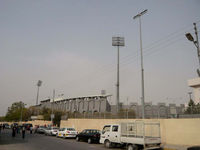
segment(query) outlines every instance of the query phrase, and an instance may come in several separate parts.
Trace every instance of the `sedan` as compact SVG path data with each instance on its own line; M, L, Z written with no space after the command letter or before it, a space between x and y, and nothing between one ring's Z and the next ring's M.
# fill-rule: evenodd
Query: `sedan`
M73 128L63 128L59 130L57 134L57 137L70 138L76 138L78 132Z
M44 134L46 129L47 128L43 126L39 126L39 128L37 128L36 132L39 133Z
M94 142L97 143L99 143L100 137L100 130L92 129L86 129L84 130L80 133L77 135L76 140L77 141L82 141L80 140L86 141L90 144Z
M60 128L54 127L50 127L45 130L45 135L56 135L59 129Z

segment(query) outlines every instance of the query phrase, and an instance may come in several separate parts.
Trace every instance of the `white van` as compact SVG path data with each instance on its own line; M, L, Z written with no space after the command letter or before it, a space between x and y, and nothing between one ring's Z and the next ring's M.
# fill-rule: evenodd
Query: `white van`
M100 143L104 144L104 146L108 148L112 147L116 145L123 145L127 147L127 150L150 149L156 149L161 148L160 145L161 145L160 128L160 123L156 122L149 122L137 121L133 121L135 122L119 123L120 124L105 125L103 128L100 140Z

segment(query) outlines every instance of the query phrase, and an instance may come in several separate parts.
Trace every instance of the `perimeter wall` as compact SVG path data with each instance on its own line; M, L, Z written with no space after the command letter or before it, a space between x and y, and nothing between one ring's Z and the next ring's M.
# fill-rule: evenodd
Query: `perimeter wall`
M147 119L144 121L159 121L160 123L161 134L162 142L163 145L185 146L189 146L200 145L200 120L199 118L197 119ZM103 126L107 124L112 124L122 122L130 122L135 120L133 119L69 119L67 120L62 120L61 123L61 127L73 127L79 132L80 132L85 129L97 129L102 130Z

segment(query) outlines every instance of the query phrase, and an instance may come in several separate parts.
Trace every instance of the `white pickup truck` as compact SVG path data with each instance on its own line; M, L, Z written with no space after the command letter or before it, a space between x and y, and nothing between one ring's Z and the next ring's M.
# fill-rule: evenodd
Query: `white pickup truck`
M132 150L145 149L143 150L152 149L161 149L160 124L159 122L149 122L139 121L136 121L132 122L128 122L116 124L105 125L103 128L100 140L100 143L104 144L104 146L108 148L112 147L116 145L122 145L126 146L127 150Z

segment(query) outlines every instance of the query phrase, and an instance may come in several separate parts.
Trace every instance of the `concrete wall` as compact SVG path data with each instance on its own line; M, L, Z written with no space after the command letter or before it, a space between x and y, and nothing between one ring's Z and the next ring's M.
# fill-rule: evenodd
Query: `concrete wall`
M200 119L153 119L149 119L144 121L160 121L162 143L165 145L174 145L174 146L178 145L183 146L187 146L200 145ZM84 129L97 129L102 130L102 129L105 124L109 124L129 121L133 121L133 119L70 119L66 121L61 121L61 127L73 127L79 132L83 130Z

